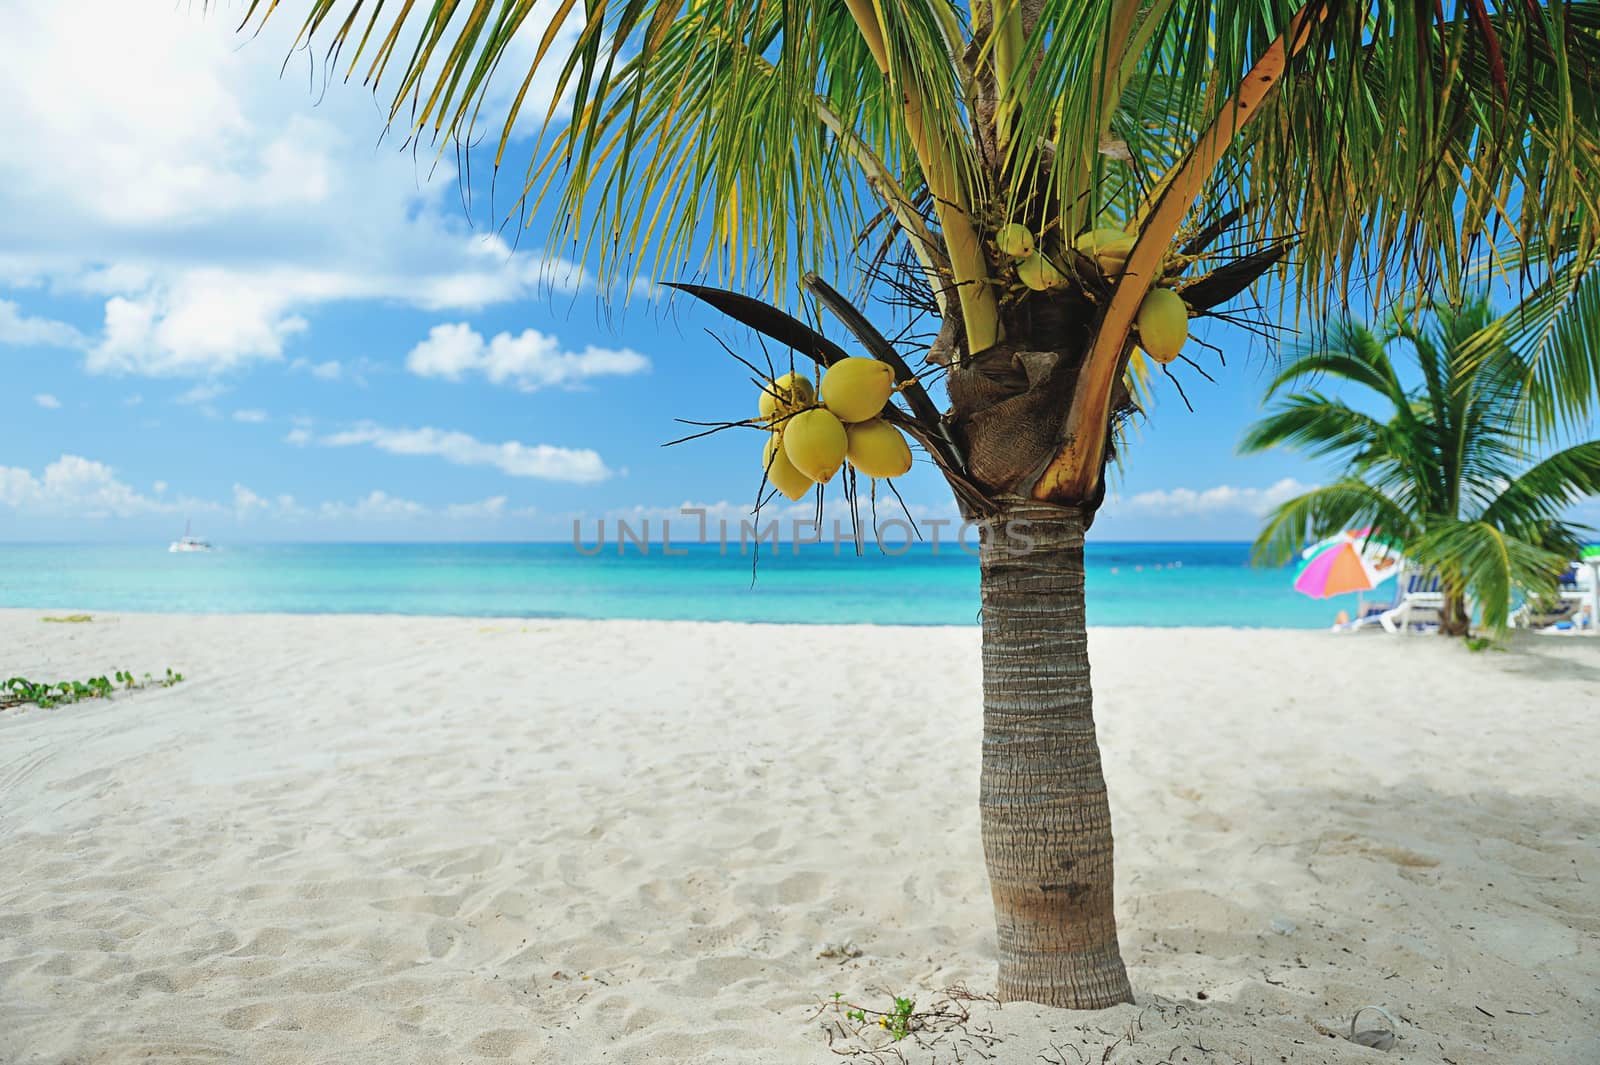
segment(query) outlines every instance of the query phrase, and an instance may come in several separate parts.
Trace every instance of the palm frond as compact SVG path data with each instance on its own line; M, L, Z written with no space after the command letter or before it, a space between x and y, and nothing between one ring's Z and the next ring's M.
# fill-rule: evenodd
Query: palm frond
M1600 247L1591 256L1563 255L1555 259L1553 268L1500 323L1508 343L1517 351L1528 367L1527 391L1531 431L1538 433L1584 429L1600 403Z
M520 136L519 118L530 111L544 123L510 213L548 220L552 241L568 244L609 279L647 270L659 276L705 266L788 299L800 271L844 263L864 215L863 199L909 201L925 181L908 133L902 101L909 85L920 95L920 133L938 148L963 190L980 173L966 121L966 97L950 51L953 7L945 0L882 5L885 72L845 4L763 0L562 0L550 6L525 0L438 0L429 6L351 0L311 0L300 41L326 40L330 55L349 52L347 73L376 88L387 86L391 121L422 143L472 145L493 131L496 176ZM513 56L528 66L513 72L521 84L502 113L490 115L485 103ZM268 18L282 4L257 0L247 9L246 26ZM553 76L549 99L534 99L529 89L538 73ZM518 40L538 41L530 61L511 47ZM562 122L556 108L570 99L571 119Z
M1293 352L1284 365L1268 384L1266 395L1271 397L1287 385L1328 376L1338 378L1370 389L1399 409L1405 407L1408 401L1393 364L1384 348L1385 341L1359 322L1338 320L1328 325L1322 335Z
M1359 480L1347 479L1316 488L1279 505L1269 513L1262 530L1253 543L1252 554L1255 562L1280 566L1294 559L1308 541L1331 535L1351 527L1373 526L1387 536L1404 541L1415 535L1415 525L1406 508L1371 485Z
M1572 503L1589 496L1600 495L1600 440L1582 443L1563 449L1527 469L1504 487L1482 511L1482 520L1501 527L1522 529L1524 533L1537 526L1556 521Z
M1269 415L1249 427L1239 446L1241 453L1254 453L1280 446L1301 449L1314 456L1345 455L1347 461L1355 461L1359 454L1377 444L1387 433L1388 427L1371 416L1319 392L1292 395L1283 399Z
M1513 592L1528 594L1547 590L1552 583L1552 575L1561 571L1567 558L1536 543L1526 541L1486 521L1439 520L1421 536L1407 543L1406 554L1416 562L1440 568L1446 575L1446 581L1477 602L1484 626L1501 633L1507 626Z

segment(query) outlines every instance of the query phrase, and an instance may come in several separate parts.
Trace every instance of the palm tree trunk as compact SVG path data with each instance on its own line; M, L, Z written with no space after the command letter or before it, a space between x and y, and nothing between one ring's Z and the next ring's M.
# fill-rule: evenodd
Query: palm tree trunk
M1085 522L1079 509L1005 498L982 559L984 727L980 804L983 839L997 921L1000 997L1068 1008L1095 1009L1133 1000L1119 951L1113 907L1113 842L1107 795L1094 728L1085 616L1083 547Z
M1471 616L1464 593L1447 590L1440 618L1439 630L1441 635L1450 636L1464 636L1470 634Z

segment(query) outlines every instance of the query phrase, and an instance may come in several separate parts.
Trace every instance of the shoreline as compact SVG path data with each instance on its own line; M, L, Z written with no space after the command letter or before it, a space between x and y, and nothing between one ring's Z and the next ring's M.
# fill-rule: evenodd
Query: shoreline
M119 614L117 623L40 624L37 610L0 609L0 647L27 671L181 670L183 684L55 708L0 713L0 862L20 873L0 883L0 1060L30 1062L214 1058L289 1065L335 1054L354 1065L520 1062L834 1061L813 1008L835 991L879 1009L882 989L929 1004L944 987L994 990L993 925L977 823L981 714L977 628L326 616ZM1332 639L1284 630L1101 628L1090 631L1098 724L1116 828L1119 935L1138 1003L1092 1014L973 1003L995 1065L1034 1065L1055 1047L1119 1065L1281 1058L1301 1065L1370 1062L1372 1051L1332 1037L1361 1006L1383 1004L1401 1023L1400 1058L1585 1065L1600 1058L1593 970L1600 807L1588 786L1599 741L1600 643L1548 640L1484 655L1438 639ZM950 1065L949 1055L900 1045L917 1065Z
M508 625L541 623L596 625L735 626L813 630L842 629L903 629L917 632L942 631L979 633L980 623L963 624L886 622L780 621L724 619L681 619L614 617L598 618L539 615L438 614L253 611L198 612L107 610L76 606L46 607L0 606L0 623L10 616L59 616L75 614L92 614L93 622L75 623L83 625L127 619L163 619L213 620L258 618L288 621L298 619L345 619L369 621L419 621L500 623ZM1262 626L1197 625L1090 625L1088 631L1288 633L1335 635L1330 629Z
M720 555L715 546L686 558L651 556L576 558L557 545L444 545L414 546L277 546L183 555L129 548L0 550L0 602L13 607L58 609L64 602L109 611L327 613L414 616L639 618L744 621L786 624L852 623L973 626L980 603L976 560L925 551L908 556L764 553L752 588L752 558ZM1177 620L1189 625L1327 629L1341 608L1355 613L1356 601L1313 602L1293 590L1290 573L1249 566L1245 544L1202 544L1182 546L1123 545L1088 551L1085 562L1090 622L1138 628Z

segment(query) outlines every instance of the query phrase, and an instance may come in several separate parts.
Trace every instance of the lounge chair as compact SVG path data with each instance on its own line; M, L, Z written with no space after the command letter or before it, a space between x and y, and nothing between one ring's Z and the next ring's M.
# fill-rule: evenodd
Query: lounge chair
M1575 601L1564 598L1554 602L1545 601L1541 603L1525 602L1512 614L1512 625L1536 632L1573 630L1581 609L1580 604Z
M1399 598L1397 594L1394 598L1384 601L1364 602L1360 604L1355 617L1334 623L1333 631L1342 632L1351 632L1380 627L1382 615L1396 606Z
M1406 634L1438 626L1444 605L1444 597L1438 572L1406 569L1397 576L1398 597L1395 605L1378 616L1379 623L1391 634Z
M1525 603L1513 614L1513 623L1542 634L1567 633L1600 634L1600 560L1586 559L1571 564L1558 579L1557 598L1540 604Z

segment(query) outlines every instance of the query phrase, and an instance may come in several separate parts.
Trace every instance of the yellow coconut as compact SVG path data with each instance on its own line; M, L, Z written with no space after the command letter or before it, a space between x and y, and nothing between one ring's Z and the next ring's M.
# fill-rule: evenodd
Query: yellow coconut
M1127 258L1135 239L1120 229L1098 228L1079 236L1073 245L1079 252L1096 260L1102 272L1108 276L1114 277L1120 275L1125 267Z
M996 241L1001 251L1014 259L1025 259L1034 254L1035 248L1034 235L1027 227L1017 223L1008 223L1000 228L996 234Z
M763 387L759 402L759 409L762 420L771 425L815 402L815 393L810 380L800 373L792 372L780 376Z
M1135 239L1126 235L1116 240L1102 244L1095 255L1097 263L1104 274L1109 277L1118 277L1123 272Z
M1057 287L1065 280L1059 271L1042 255L1036 255L1017 264L1018 278L1029 288L1035 291L1043 291Z
M789 499L797 501L803 498L812 486L812 481L796 469L788 457L782 443L782 432L774 432L767 438L763 455L763 468L768 482Z
M912 467L912 457L908 444L900 431L879 417L846 426L848 441L847 457L852 466L862 473L875 478L892 478L905 474Z
M782 444L785 454L796 470L816 483L825 483L837 472L847 453L848 439L843 424L828 410L814 408L801 412L789 419L782 434Z
M821 394L823 405L841 421L849 423L864 421L877 416L888 402L894 388L894 370L888 364L872 358L850 357L835 363L826 370L822 379Z
M1183 298L1171 289L1159 288L1152 290L1141 303L1136 318L1140 344L1147 353L1161 363L1166 364L1176 359L1187 339L1188 313Z
M1086 256L1095 257L1102 247L1129 238L1121 228L1100 227L1080 234L1074 242L1075 249Z

